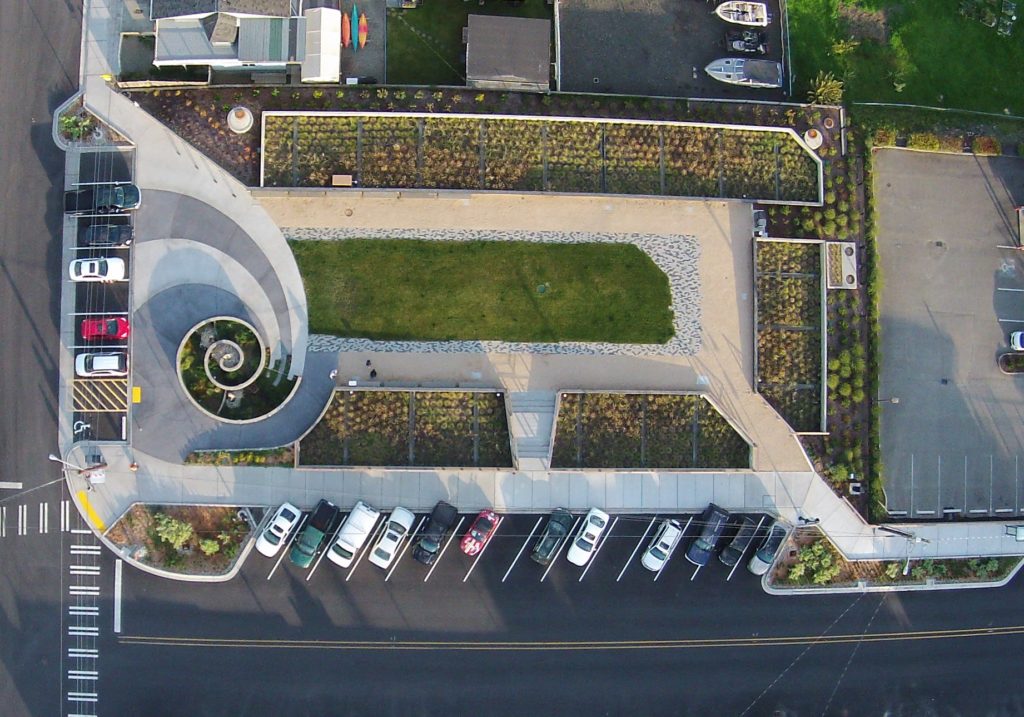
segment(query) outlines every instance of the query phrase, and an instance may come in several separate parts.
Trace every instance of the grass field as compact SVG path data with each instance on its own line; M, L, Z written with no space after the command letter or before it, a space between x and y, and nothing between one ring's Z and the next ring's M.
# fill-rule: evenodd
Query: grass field
M311 332L383 340L497 340L539 342L580 341L627 343L663 343L673 336L671 301L668 279L644 252L630 244L544 244L520 242L445 242L398 240L293 241L292 245L306 289Z
M496 15L552 19L552 9L544 0L526 0L519 8L500 0L488 0L483 4L461 0L424 0L419 8L407 10L389 9L387 17L387 83L402 85L465 85L465 46L462 42L462 29L467 26L469 14Z
M837 77L846 77L847 100L907 103L1024 115L1024 18L1018 20L1013 35L1003 38L994 29L959 14L960 0L790 0L789 7L792 58L796 75L797 95L802 98L808 83L820 70L833 71ZM861 45L845 55L833 52L834 42L854 35Z

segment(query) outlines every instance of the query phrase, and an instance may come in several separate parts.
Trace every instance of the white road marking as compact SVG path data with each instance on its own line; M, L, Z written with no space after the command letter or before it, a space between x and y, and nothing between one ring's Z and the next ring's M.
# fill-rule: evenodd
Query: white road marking
M6 538L6 506L2 506L4 507L0 507L0 538Z
M18 505L18 536L26 534L27 512L27 505Z
M566 537L562 541L543 574L539 582L543 582L556 562L562 551L568 543L572 540L581 519L581 517L577 517Z
M477 564L492 541L504 519L504 516L500 516L492 534L491 537L484 546L483 546L473 562L469 570L464 577L462 582L466 582L474 570Z
M81 659L90 658L98 658L98 649L90 648L68 648L67 654L69 659L83 658Z
M752 539L749 545L745 547L738 559L730 571L727 577L727 581L731 580L731 578L739 565L744 561L744 557L747 549L754 543ZM759 531L764 521L765 516L762 516L755 529L754 534L756 536L758 529Z
M593 554L592 554L578 580L578 582L581 582L595 561L600 551L603 547L618 521L620 517L616 516L612 523L601 537L600 542L595 548Z
M88 529L74 528L69 531L73 534L90 534L93 532Z
M0 481L0 489L20 490L24 487L22 482L18 482Z
M71 605L68 609L69 615L78 616L97 616L99 611L98 606L91 606Z
M48 533L49 526L48 523L48 502L41 502L39 508L40 508L39 523L39 533Z
M115 563L114 591L113 614L113 633L120 633L122 628L121 624L122 610L122 582L123 560L117 559Z
M396 548L396 554L393 559L392 564L385 577L385 582L389 581L398 564L405 553L413 543L416 536L424 524L427 518L424 515L414 530L404 538ZM404 541L404 547L402 544Z
M69 593L73 595L95 595L99 594L100 588L96 586L70 585L69 588Z
M304 514L299 523L293 528L291 533L282 540L281 553L271 570L266 579L269 581L285 556L290 549L292 543L305 524L308 516Z
M700 571L702 566L696 566L696 568L691 576L690 581L693 581L696 577L697 575Z
M1017 319L999 318L998 321L1006 323L1024 323L1024 319Z
M97 702L98 700L97 693L93 692L67 692L67 698L69 701L88 702Z
M651 528L657 519L657 514L651 520L630 555L616 579L616 583L620 581L637 552L644 543Z
M346 515L340 522L334 533L330 537L329 541L324 541L322 544L326 545L307 575L305 579L308 582L312 577L315 572L324 558L331 549L348 516Z
M997 287L997 291L1018 292L1024 292L1024 288Z
M693 519L693 517L691 516L671 547L664 561L652 580L656 583L664 571L678 546L683 540L683 538Z
M67 532L70 527L70 500L61 500L61 532Z
M361 561L366 554L378 540L382 531L388 526L386 517L373 532L371 536L373 541L368 541L368 544L364 544L346 576L345 581L349 581Z
M94 670L73 670L69 669L67 675L69 679L76 680L98 680L98 671Z
M435 568L443 557L444 554L456 536L466 517L462 516L449 537L445 544L442 548L430 569L424 578L423 582L427 582Z
M101 547L97 545L81 545L78 544L70 546L70 555L97 555L101 554Z
M540 516L535 524L507 570L500 582L504 582L514 567L527 546L533 537L534 532L535 532L543 519L543 516Z
M89 626L79 626L69 625L68 630L68 634L72 636L98 636L99 627Z
M100 575L100 566L76 565L72 565L68 567L71 575Z

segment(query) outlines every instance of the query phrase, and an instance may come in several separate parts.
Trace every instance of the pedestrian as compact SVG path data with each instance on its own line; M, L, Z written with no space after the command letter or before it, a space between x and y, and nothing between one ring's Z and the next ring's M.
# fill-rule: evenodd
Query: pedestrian
M365 364L367 368L371 366L371 360L369 359L367 359Z
M371 369L370 378L372 379L376 379L377 375L377 372L374 368L372 371Z
M335 380L338 373L338 369L334 369L330 372L329 376L332 381L334 381Z

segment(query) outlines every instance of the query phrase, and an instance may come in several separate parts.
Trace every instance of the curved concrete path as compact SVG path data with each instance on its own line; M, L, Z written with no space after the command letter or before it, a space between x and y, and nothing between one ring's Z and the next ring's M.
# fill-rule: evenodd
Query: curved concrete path
M249 424L228 424L209 417L198 409L185 394L176 375L176 357L179 344L186 332L199 321L217 314L234 315L249 321L262 331L261 321L233 293L216 287L197 284L180 284L157 293L135 311L133 318L133 384L141 389L143 400L132 409L132 446L142 452L167 461L180 462L193 450L209 448L226 449L272 447L289 443L307 430L319 416L336 385L330 374L338 362L334 354L310 354L307 358L303 375L295 392L280 411L265 419Z

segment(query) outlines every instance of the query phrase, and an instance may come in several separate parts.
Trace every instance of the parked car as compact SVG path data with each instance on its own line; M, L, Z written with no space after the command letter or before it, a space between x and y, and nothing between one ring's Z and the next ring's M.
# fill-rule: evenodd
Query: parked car
M343 568L349 567L374 528L381 513L364 502L358 501L344 521L333 544L327 554L328 559Z
M257 539L255 546L258 552L267 557L274 557L280 549L284 541L294 528L301 518L301 511L292 504L285 502L277 509L266 528Z
M86 319L81 322L81 339L86 340L126 340L130 334L130 326L128 320L122 317L101 317L92 319Z
M474 556L481 552L495 532L500 521L496 513L492 510L484 510L479 513L462 539L460 546L465 555Z
M729 512L712 503L705 510L701 518L701 532L691 543L686 552L686 558L695 565L700 566L706 565L714 553L715 548L724 531L729 519Z
M128 374L128 356L126 352L87 352L78 354L75 359L75 371L77 376L84 377L120 377Z
M127 224L94 224L85 229L80 245L87 247L123 247L128 246L133 242L134 231L132 226Z
M317 504L311 516L292 545L289 556L290 560L297 566L301 568L306 568L310 566L320 549L328 533L332 530L340 512L336 505L322 498Z
M101 258L73 260L69 267L69 276L72 281L79 282L106 282L119 281L125 279L125 264L122 259L115 257L101 257Z
M738 531L729 543L721 552L718 557L721 563L731 568L737 564L750 544L754 539L757 528L757 524L749 517L744 517Z
M137 186L126 183L124 184L97 184L65 192L64 199L64 210L68 213L104 214L137 209L141 202L141 194Z
M785 527L778 523L774 523L748 563L748 570L755 575L764 575L769 569L785 540L787 532Z
M573 516L569 511L563 508L557 508L550 516L531 553L531 559L542 565L548 565L552 561L571 530L573 523Z
M448 532L452 527L458 515L458 511L450 504L442 500L438 502L433 510L426 526L417 542L413 554L413 558L425 565L432 565L436 559L442 544Z
M597 543L607 526L609 519L608 513L596 508L591 508L582 522L575 538L569 548L566 558L572 563L579 566L584 566L592 556Z
M1015 331L1010 334L1010 342L1011 348L1015 351L1024 351L1024 331Z
M657 572L661 570L672 553L676 545L682 536L682 527L677 520L667 519L662 522L647 549L644 553L641 562L642 566L650 571Z
M412 529L415 517L411 511L401 507L396 507L390 515L387 526L368 558L369 562L383 569L387 569L393 561L399 546Z

